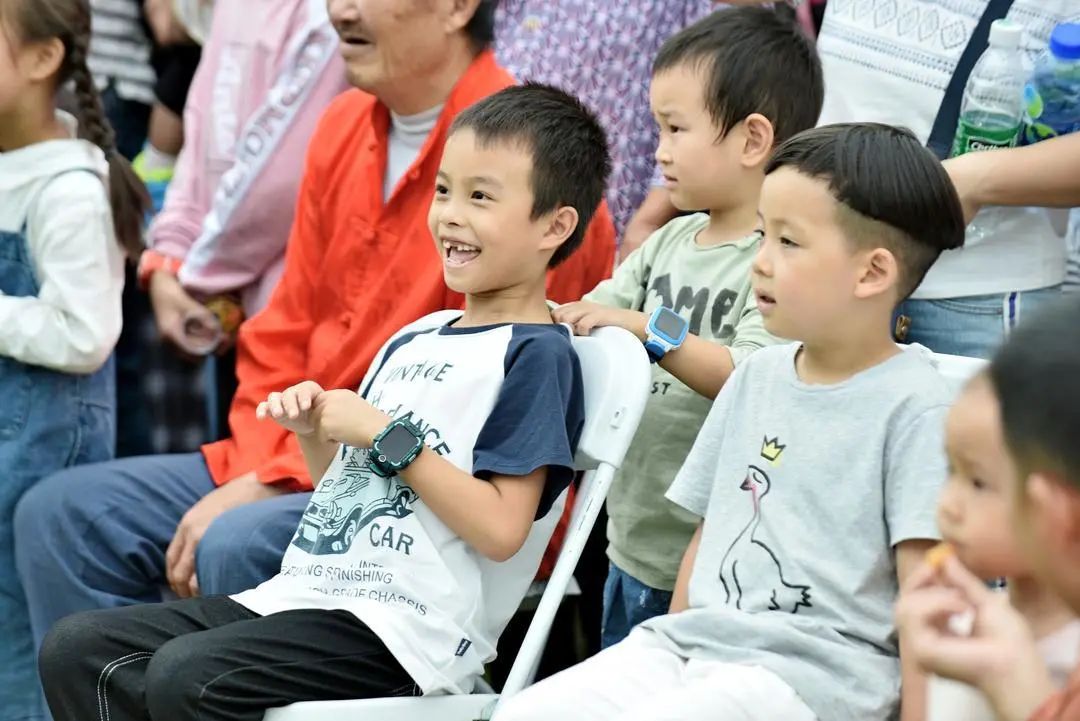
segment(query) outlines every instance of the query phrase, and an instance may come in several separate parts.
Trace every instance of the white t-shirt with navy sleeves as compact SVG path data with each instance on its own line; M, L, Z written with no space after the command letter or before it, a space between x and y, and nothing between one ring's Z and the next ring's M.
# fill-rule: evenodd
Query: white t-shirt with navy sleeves
M548 468L547 482L533 527L521 551L501 564L486 559L448 528L400 477L381 478L366 467L368 450L342 446L315 491L283 560L278 576L233 598L261 616L296 608L349 610L372 629L425 693L470 692L485 663L494 657L497 640L531 583L565 503L565 492L573 476L573 455L585 421L581 370L566 327L555 325L507 324L467 328L438 323L429 316L405 328L383 347L360 388L362 396L394 418L407 418L422 429L427 447L481 480L497 475L524 476L541 467Z

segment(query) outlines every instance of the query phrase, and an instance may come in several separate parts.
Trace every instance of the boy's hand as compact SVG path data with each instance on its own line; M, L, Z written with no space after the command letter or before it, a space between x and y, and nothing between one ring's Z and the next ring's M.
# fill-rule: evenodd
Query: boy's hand
M946 559L939 571L927 563L913 573L905 585L896 608L897 623L906 653L912 654L925 671L964 682L981 689L991 701L1002 719L1026 719L1054 691L1031 631L1024 618L1010 606L1007 595L990 591L984 582L974 576L954 557ZM950 618L960 614L974 614L971 635L959 635L950 630Z
M256 416L260 421L270 418L286 429L300 436L313 436L317 430L312 411L318 398L326 393L321 386L313 381L305 381L280 392L271 393L266 400L260 403L256 410Z
M347 390L333 390L324 392L316 399L312 414L315 430L320 440L345 444L353 447L364 448L371 447L374 437L387 427L392 419L377 409L355 392Z
M649 316L644 313L630 310L605 306L585 301L580 301L560 306L551 313L556 322L569 324L573 327L575 334L582 336L588 335L594 328L611 326L624 328L645 341Z

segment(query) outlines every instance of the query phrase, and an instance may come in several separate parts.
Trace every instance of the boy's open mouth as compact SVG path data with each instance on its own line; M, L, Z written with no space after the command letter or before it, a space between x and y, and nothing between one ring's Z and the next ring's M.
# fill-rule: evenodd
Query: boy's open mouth
M764 307L770 307L775 306L776 303L775 298L761 291L754 291L759 308Z
M480 249L475 246L455 240L443 240L442 243L444 250L446 264L453 267L460 267L466 265L476 259L480 253Z

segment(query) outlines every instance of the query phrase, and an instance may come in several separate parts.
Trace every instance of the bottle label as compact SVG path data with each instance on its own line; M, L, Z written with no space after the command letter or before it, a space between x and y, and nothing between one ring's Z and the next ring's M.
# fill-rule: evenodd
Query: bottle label
M973 124L961 117L957 130L952 151L953 156L961 155L970 152L1012 147L1016 145L1020 128L1019 124L1006 128L990 128Z

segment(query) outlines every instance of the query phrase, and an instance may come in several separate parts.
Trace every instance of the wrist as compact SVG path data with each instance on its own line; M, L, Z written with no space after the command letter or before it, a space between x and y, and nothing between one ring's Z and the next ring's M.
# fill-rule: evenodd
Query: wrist
M1055 693L1056 689L1041 659L1036 657L1028 660L1009 664L1009 668L991 675L979 685L1002 721L1026 721Z
M177 275L182 264L181 260L148 249L141 254L137 268L137 278L139 286L144 290L148 290L155 276L160 273L173 277Z
M641 342L645 342L648 335L648 325L650 316L642 312L632 311L627 311L626 319L623 325L624 328L635 335Z

